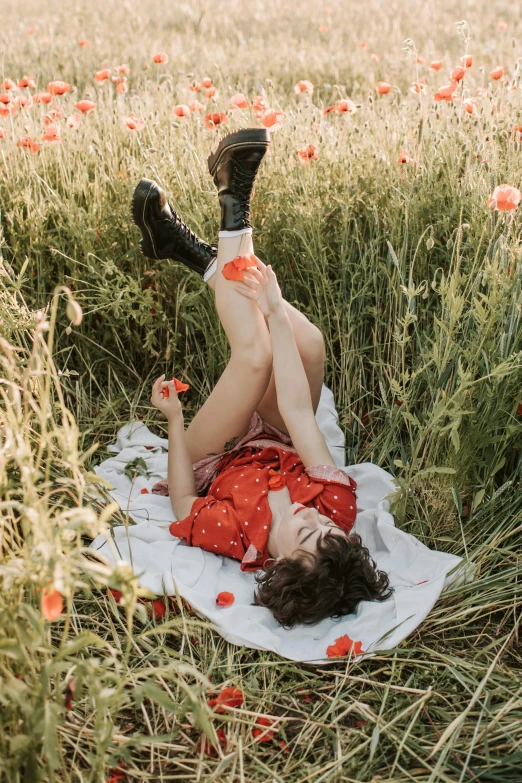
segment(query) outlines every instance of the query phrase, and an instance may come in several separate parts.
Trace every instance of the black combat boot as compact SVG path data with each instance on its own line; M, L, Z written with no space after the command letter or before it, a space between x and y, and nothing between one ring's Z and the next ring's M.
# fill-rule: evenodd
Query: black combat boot
M220 231L234 231L252 227L249 218L250 199L257 171L270 142L269 130L264 128L249 128L229 134L221 140L215 152L208 156L208 166L217 188L221 209L221 220Z
M172 259L182 263L203 276L214 260L217 253L217 246L208 244L201 239L182 221L180 217L170 206L163 191L155 181L143 178L134 191L132 202L132 219L143 234L139 244L144 255L152 259Z

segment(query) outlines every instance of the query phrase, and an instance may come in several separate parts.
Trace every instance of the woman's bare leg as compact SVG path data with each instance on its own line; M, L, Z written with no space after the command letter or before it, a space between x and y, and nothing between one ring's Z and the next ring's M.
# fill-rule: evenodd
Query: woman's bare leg
M296 342L309 383L313 406L315 412L318 406L324 377L324 371L325 353L323 336L320 330L308 320L306 316L285 300L284 305L291 322ZM288 434L286 426L278 408L274 374L272 370L265 393L257 406L257 410L263 419L273 426ZM210 288L216 292L216 281L218 276L215 272L207 281Z
M251 233L244 233L239 236L219 238L216 273L212 276L216 307L231 348L231 356L228 364L210 395L187 428L186 436L190 454L193 462L212 454L220 453L245 435L253 414L265 396L272 371L272 356L269 332L264 317L255 303L235 291L236 282L227 280L221 273L223 266L238 255L253 252Z

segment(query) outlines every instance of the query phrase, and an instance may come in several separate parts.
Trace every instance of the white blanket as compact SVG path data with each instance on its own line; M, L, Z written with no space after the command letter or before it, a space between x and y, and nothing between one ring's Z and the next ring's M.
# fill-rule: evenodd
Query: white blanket
M431 550L411 535L395 527L393 517L389 512L389 500L397 489L390 474L374 464L366 463L345 467L344 435L339 427L332 392L323 386L317 421L337 465L357 481L357 517L353 530L360 535L379 568L389 574L394 593L384 602L362 601L355 612L336 621L328 618L313 626L298 626L291 630L282 629L268 609L251 605L256 584L254 574L241 572L239 561L187 546L184 540L172 537L168 527L175 517L168 497L140 493L145 488L151 490L154 482L167 477L167 441L153 434L139 421L120 428L116 444L108 448L116 454L96 467L97 474L110 482L113 488L111 494L136 525L113 527L114 540L112 547L104 535L97 536L90 546L114 562L119 558L131 563L141 586L148 588L156 595L175 595L177 589L199 615L208 618L223 637L233 644L272 651L287 659L312 663L324 663L339 660L327 657L326 648L346 634L352 641L360 641L365 654L395 647L423 621L446 586L468 577L461 557ZM145 461L149 475L137 477L132 486L124 471L125 465L139 456ZM229 607L216 606L216 596L222 591L233 592L236 601Z

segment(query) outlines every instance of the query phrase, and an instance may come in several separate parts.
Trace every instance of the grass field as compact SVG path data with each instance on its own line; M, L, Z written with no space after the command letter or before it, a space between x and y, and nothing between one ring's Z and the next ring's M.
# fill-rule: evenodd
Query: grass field
M0 247L0 472L2 525L0 543L0 780L10 783L128 781L212 781L236 783L409 783L520 783L522 772L522 658L520 616L522 597L522 225L519 210L495 210L488 201L501 183L519 188L522 171L522 102L521 97L522 25L516 4L475 2L295 2L216 0L188 2L3 2L1 79L34 79L34 86L0 90ZM208 241L216 241L220 210L205 159L223 132L263 122L260 100L283 116L259 175L252 207L257 253L276 270L284 295L323 329L327 348L327 383L333 390L347 442L346 464L371 460L394 473L403 489L394 508L397 524L429 545L476 561L476 580L445 593L420 628L397 648L359 664L343 659L327 667L300 666L265 653L231 646L183 605L146 605L128 568L103 566L86 556L89 542L96 533L125 520L93 473L120 426L139 417L160 434L166 429L149 404L151 379L169 372L192 385L183 399L187 423L207 396L227 361L227 344L214 310L212 294L195 274L175 262L149 262L138 252L139 231L130 223L130 196L140 176L156 178L188 224ZM206 701L226 685L242 690L243 704L217 712ZM445 101L433 98L467 54L474 59ZM72 89L44 104L48 83L66 81ZM239 92L261 109L232 109L229 99ZM223 112L224 124L207 128L205 116ZM265 736L258 736L259 716L275 721ZM173 107L201 103L186 116L173 115ZM311 145L319 152L305 164L298 153ZM117 606L106 586L122 592L125 604ZM305 79L314 87L297 94L293 86ZM389 83L389 93L378 94L377 82ZM208 77L218 92L200 85ZM152 61L162 51L169 62Z

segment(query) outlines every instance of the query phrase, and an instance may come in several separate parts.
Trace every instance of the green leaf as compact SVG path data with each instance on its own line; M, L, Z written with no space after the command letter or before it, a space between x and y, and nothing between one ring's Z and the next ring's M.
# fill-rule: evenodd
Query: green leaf
M60 765L58 754L56 731L58 720L58 706L48 701L45 704L44 730L43 737L43 748L47 757L47 762L51 769L57 769Z
M481 503L484 497L486 490L485 488L480 489L475 495L473 499L473 510L476 510Z
M422 470L417 474L417 478L418 477L435 473L438 474L447 474L452 475L456 473L455 469L448 467L437 466L433 466Z
M450 438L457 454L460 448L460 439L458 431L458 430L455 426L451 428L450 433Z
M99 648L107 647L108 645L103 639L93 632L89 631L83 631L75 638L60 649L55 657L55 661L62 660L67 657L73 655L85 647L90 646L95 646Z
M20 734L16 736L10 738L10 753L11 755L28 750L32 743L31 736Z
M21 647L17 640L11 639L0 639L0 654L13 659L22 664L26 662L26 659Z
M145 461L142 457L136 457L135 459L127 463L124 469L124 473L131 482L134 479L136 475L140 475L144 476L148 479L150 477L150 473L147 469L147 465Z

